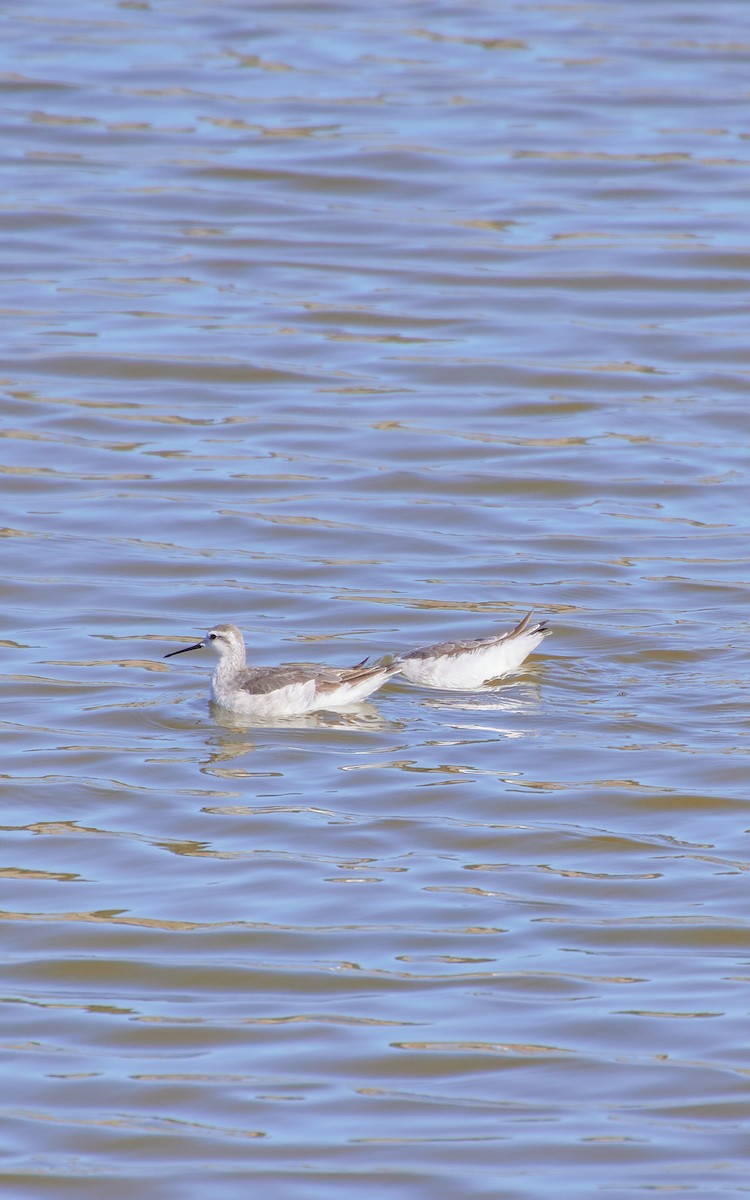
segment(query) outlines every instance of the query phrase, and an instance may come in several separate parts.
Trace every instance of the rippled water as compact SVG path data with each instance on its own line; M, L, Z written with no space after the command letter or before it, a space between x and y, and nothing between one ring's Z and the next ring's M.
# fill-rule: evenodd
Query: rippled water
M685 1192L703 1199L747 1193L749 956L747 767L748 35L746 0L559 4L85 3L70 11L39 0L3 11L2 207L3 789L2 1196L203 1200L387 1197L463 1200ZM518 675L491 693L438 693L393 683L358 710L258 728L208 711L206 663L161 656L222 618L243 626L258 664L310 659L334 664L509 626L532 606L556 631Z

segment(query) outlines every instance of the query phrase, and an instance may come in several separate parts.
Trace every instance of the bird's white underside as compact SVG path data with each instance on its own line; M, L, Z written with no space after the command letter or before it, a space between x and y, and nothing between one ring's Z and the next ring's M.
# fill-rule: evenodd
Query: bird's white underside
M544 638L545 632L539 631L503 639L489 645L482 645L456 654L431 657L406 657L401 662L401 673L408 681L424 686L442 689L468 689L480 687L487 682L516 670Z

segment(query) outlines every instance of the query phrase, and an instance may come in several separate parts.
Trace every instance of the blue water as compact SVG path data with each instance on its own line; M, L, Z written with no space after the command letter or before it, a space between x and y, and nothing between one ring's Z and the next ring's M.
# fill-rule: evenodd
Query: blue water
M526 5L84 4L69 13L37 0L3 13L2 347L3 730L1 1189L4 1197L187 1200L407 1197L412 1200L628 1199L666 1189L707 1199L747 1193L747 562L747 47L745 3ZM334 664L508 628L532 607L555 631L519 673L490 693L441 693L392 682L359 710L260 727L209 710L205 659L162 657L223 619L238 623L258 664L311 660Z

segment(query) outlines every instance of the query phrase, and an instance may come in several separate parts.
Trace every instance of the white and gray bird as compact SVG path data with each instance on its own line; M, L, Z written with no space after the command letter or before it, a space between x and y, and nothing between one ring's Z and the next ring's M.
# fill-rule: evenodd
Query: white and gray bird
M247 665L244 639L239 629L233 624L224 623L213 626L201 641L168 653L165 657L208 648L218 657L211 680L210 697L218 706L235 713L266 719L299 715L321 710L338 708L363 700L401 669L399 664L366 666L364 662L348 668L338 668L315 664L299 666L253 667Z
M415 649L399 657L396 662L403 677L413 683L432 688L461 690L478 688L517 669L550 632L544 619L531 626L531 611L513 629L502 634L464 641L446 642Z

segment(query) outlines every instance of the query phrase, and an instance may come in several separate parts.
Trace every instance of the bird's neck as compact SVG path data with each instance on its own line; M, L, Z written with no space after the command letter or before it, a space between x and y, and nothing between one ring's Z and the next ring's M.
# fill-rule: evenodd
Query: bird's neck
M230 681L245 665L245 652L244 645L229 648L218 660L213 673L213 679L214 689Z

